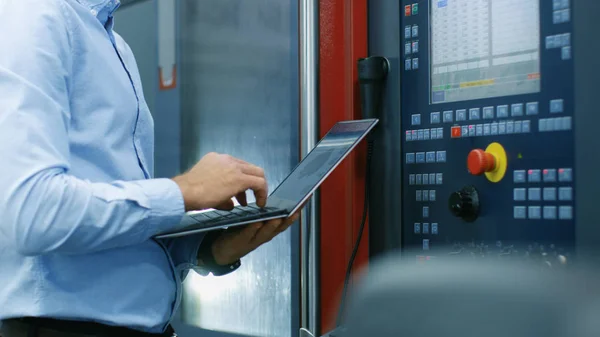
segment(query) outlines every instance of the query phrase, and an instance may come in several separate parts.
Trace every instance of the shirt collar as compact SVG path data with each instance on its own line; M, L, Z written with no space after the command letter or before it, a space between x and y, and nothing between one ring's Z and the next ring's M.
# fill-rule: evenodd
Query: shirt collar
M118 9L122 1L118 0L77 0L80 4L90 9L91 14L98 18L102 25L106 25L109 20L117 9Z

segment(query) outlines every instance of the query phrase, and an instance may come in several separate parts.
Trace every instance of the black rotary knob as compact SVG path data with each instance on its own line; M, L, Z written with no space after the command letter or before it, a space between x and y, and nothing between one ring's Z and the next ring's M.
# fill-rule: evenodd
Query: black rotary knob
M455 192L450 195L449 200L449 206L450 210L455 216L463 219L468 222L472 222L476 220L479 214L480 209L480 205L479 196L477 190L472 186L466 186L460 190Z

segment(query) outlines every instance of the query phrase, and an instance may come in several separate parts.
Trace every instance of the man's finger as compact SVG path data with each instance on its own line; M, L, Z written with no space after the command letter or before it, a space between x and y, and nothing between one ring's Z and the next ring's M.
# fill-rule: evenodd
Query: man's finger
M238 158L232 157L232 158L236 163L240 165L240 168L244 174L246 174L264 178L264 170L261 168L255 165L242 160Z
M234 208L234 204L232 200L230 199L225 202L217 206L216 209L220 210L229 211L233 209Z
M248 176L244 176L246 186L253 191L256 200L256 204L260 207L266 206L266 204L268 193L268 189L266 181L264 178L262 178L246 175Z
M247 198L245 190L244 192L241 192L236 195L236 199L240 205L245 206L247 206Z
M265 223L262 227L256 234L254 241L254 245L261 245L266 242L270 241L276 234L278 229L283 222L283 219L274 219L276 220L271 220Z

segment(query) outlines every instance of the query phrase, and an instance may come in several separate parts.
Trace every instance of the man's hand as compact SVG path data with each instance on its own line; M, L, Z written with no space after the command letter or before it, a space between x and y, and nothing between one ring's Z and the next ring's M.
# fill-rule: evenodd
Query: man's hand
M228 265L240 259L256 249L263 244L270 241L279 234L283 232L299 218L299 213L288 218L272 220L265 223L257 223L237 228L232 228L226 231L218 238L213 242L212 249L213 256L217 264L222 265Z
M229 210L235 207L231 199L234 195L241 205L246 205L246 190L253 190L256 200L256 204L260 207L265 207L268 191L264 171L258 167L228 155L209 153L202 158L191 170L180 176L173 178L182 192L186 211L214 208Z

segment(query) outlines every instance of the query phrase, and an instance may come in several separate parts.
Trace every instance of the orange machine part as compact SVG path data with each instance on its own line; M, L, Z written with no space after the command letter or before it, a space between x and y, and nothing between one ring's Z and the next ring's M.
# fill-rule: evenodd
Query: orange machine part
M320 133L322 137L337 121L361 118L359 90L357 75L357 59L367 56L367 0L320 0L319 55ZM334 326L346 269L358 231L363 210L365 173L366 145L362 144L351 156L344 161L324 183L321 188L320 201L321 238L320 249L321 258L320 277L321 334L331 330ZM354 272L368 265L368 227L366 227L355 262Z

